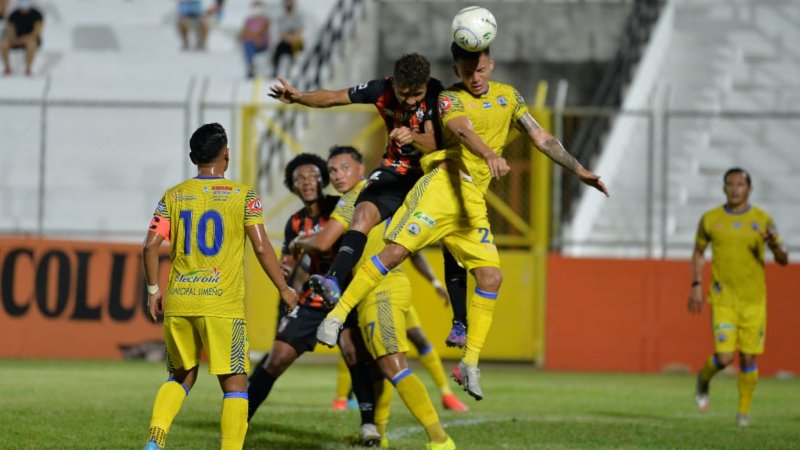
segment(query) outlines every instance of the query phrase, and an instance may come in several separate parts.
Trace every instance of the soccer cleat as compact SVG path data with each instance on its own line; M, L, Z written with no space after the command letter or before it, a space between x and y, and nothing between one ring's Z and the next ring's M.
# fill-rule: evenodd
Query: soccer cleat
M341 291L335 278L330 276L324 276L315 274L310 277L309 282L309 286L311 290L322 297L324 305L331 308L337 304L341 296Z
M456 446L453 440L448 436L446 441L441 443L433 442L428 442L426 445L426 449L431 450L455 450Z
M362 424L360 431L362 441L362 445L366 447L379 447L381 442L381 436L377 429L376 425L366 423L368 424Z
M453 324L449 334L447 337L445 342L448 347L454 347L463 348L466 344L467 327L464 323L453 319Z
M346 410L348 406L348 400L345 398L336 398L333 402L331 408L335 411L339 411Z
M342 322L337 317L326 318L318 325L316 336L318 341L327 346L332 348L337 344L339 331L342 327Z
M704 412L708 410L710 404L709 391L709 383L703 380L701 374L698 373L696 383L695 397L695 402L699 411Z
M748 414L741 413L737 413L736 418L736 422L737 426L742 427L746 427L750 426L750 419Z
M451 375L453 380L455 380L467 393L478 401L484 397L479 383L480 371L477 366L466 365L462 360L452 370Z
M163 447L159 446L156 442L152 441L148 441L144 448L144 450L163 450Z
M458 398L454 393L450 393L442 396L442 404L445 409L457 412L468 412L469 408L462 402Z

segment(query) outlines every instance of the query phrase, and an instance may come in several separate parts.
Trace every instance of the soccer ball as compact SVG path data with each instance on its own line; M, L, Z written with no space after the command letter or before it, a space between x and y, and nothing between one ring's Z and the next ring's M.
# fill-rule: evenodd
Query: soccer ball
M452 22L451 29L454 42L464 50L476 52L486 49L492 42L495 38L497 33L497 24L493 15L488 9L477 6L470 6L459 11L455 16Z

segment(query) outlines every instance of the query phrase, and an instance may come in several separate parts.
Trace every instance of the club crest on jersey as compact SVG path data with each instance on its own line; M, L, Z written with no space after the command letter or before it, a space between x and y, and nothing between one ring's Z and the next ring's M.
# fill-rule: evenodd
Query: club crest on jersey
M415 113L417 119L419 120L423 120L425 113L425 111L421 108L417 108L417 109Z
M247 208L249 213L261 213L262 211L262 203L261 199L257 197L255 199L248 203Z
M443 115L452 108L452 104L449 99L445 98L444 98L439 101L439 113Z
M501 106L507 106L508 104L508 100L503 96L498 96L497 99L497 103Z
M717 333L717 341L723 343L721 342L725 342L727 340L727 336L723 333L719 333L718 335Z
M414 236L418 235L420 231L420 229L419 225L415 223L412 223L408 225L407 229L408 233Z
M490 109L492 107L492 103L489 101L484 101L482 105L484 109Z
M740 229L742 227L742 223L738 221L736 221L732 223L733 228L738 229Z
M759 224L755 221L751 223L751 228L756 231L759 231L760 229Z

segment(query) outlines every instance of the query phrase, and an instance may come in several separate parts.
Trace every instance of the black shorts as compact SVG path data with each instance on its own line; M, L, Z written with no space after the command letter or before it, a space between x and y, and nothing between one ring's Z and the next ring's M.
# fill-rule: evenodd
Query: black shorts
M400 175L385 168L378 168L372 172L365 186L356 201L356 206L362 202L370 202L378 208L382 221L393 214L402 204L407 194L413 187L420 177L415 174Z
M308 351L312 351L317 343L316 333L319 325L330 310L300 306L291 313L285 315L279 322L275 340L284 342L293 347L299 356ZM345 322L344 326L358 329L357 314L357 308L350 312Z

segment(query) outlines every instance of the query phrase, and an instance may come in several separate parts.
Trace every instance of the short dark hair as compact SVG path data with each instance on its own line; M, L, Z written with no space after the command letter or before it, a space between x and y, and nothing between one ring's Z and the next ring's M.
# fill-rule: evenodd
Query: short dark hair
M423 86L427 84L430 78L430 63L425 57L417 53L413 53L404 55L395 62L393 78L397 85L409 88L414 88Z
M328 160L336 156L343 154L349 154L355 160L360 163L363 163L363 156L358 150L351 146L345 146L335 145L329 149Z
M475 60L479 59L482 54L487 54L485 55L490 56L490 47L486 47L485 49L475 52L466 50L457 45L455 42L451 42L451 48L450 48L454 63L463 60Z
M751 177L749 173L744 169L740 167L733 167L735 168L728 169L725 173L723 177L723 183L727 182L727 180L728 176L735 173L739 173L744 174L748 186L751 186Z
M319 169L321 176L320 185L320 189L324 189L329 184L329 174L328 174L326 161L322 159L319 155L308 153L301 153L295 157L286 165L284 179L284 186L289 190L293 192L294 181L293 178L294 171L300 166L305 165L314 165Z
M210 123L200 126L192 135L189 142L190 149L193 162L197 165L207 164L217 158L227 146L228 142L227 136L224 128L218 123Z

